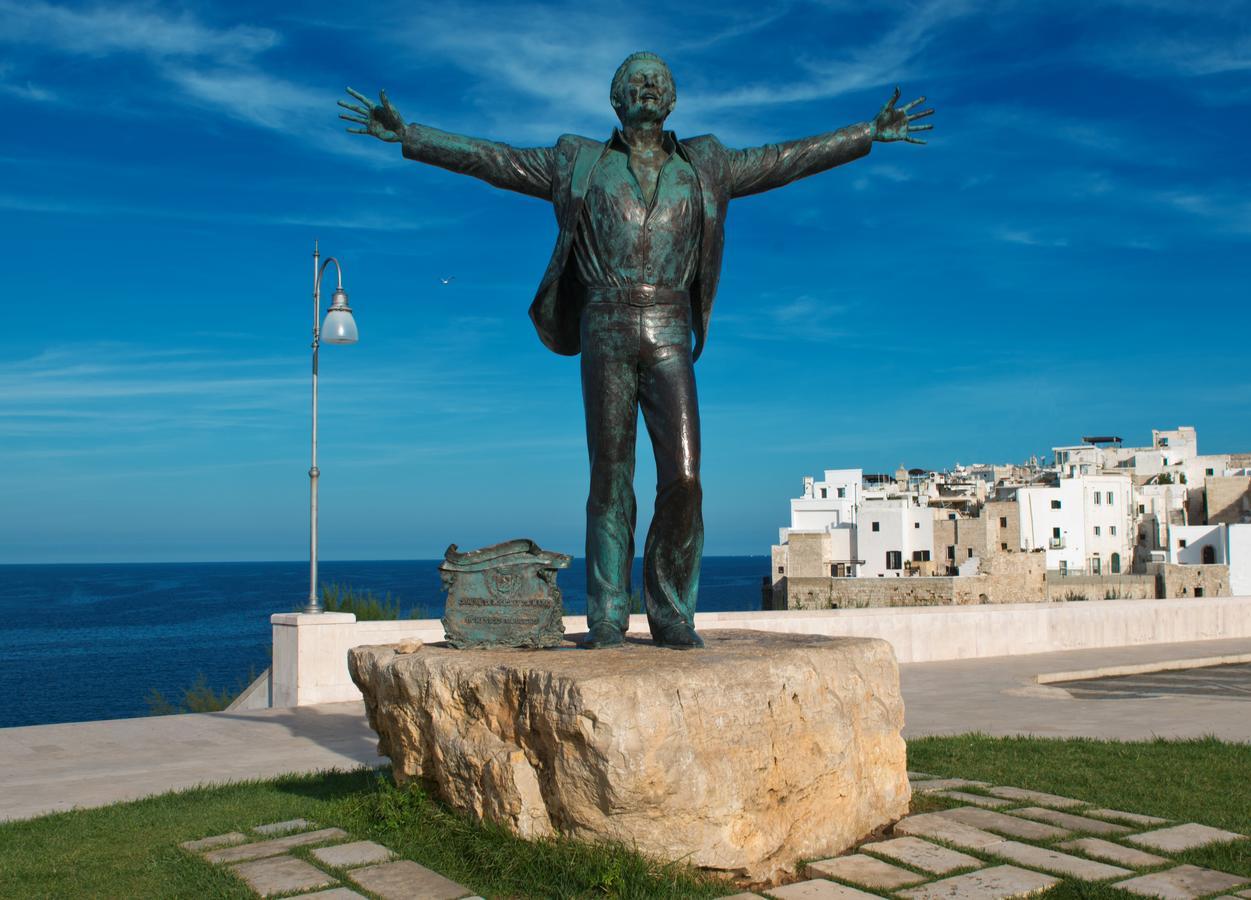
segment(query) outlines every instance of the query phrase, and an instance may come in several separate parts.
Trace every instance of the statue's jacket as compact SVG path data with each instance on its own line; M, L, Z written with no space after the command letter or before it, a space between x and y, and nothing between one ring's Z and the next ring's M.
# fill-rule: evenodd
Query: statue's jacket
M483 179L493 185L551 201L560 230L552 256L530 308L530 316L543 343L556 353L573 356L580 352L580 318L584 297L568 262L593 167L607 150L607 142L565 134L551 148L517 148L506 144L448 133L424 125L410 124L403 134L403 156ZM863 123L823 135L741 150L727 148L712 134L676 141L677 151L695 170L702 198L703 218L698 270L691 292L694 359L702 352L720 274L727 207L731 199L769 190L864 156L871 148L870 125Z

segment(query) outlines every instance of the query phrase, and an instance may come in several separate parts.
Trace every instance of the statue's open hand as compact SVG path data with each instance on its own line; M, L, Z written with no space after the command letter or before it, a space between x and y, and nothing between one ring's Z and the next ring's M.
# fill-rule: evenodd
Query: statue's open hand
M349 114L340 114L339 118L363 127L347 127L348 132L361 134L369 134L388 142L398 142L402 140L405 124L401 115L390 102L384 90L380 92L380 104L375 104L362 94L348 87L346 92L361 104L352 104L339 99L338 105L349 111Z
M932 129L932 124L915 125L911 123L934 114L932 108L910 115L911 110L925 101L924 95L898 109L894 107L902 92L897 86L892 96L886 103L871 124L872 139L885 142L901 140L912 143L923 144L927 142L914 136L913 133Z

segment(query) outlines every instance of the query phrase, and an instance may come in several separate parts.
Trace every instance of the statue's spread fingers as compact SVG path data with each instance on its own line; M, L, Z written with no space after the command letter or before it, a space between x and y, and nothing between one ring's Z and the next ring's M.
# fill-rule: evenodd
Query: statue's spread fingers
M924 124L920 125L909 125L907 129L908 133L923 131L932 130L933 126L932 124Z
M359 92L356 91L350 87L347 87L346 90L349 94L366 105L366 107L372 107L373 103L369 98Z
M930 116L934 113L934 109L931 108L909 116L907 120L913 121Z
M900 109L904 112L908 112L916 106L924 102L927 97L922 96L906 104Z
M356 128L348 127L346 130L347 132L357 134L369 134L368 129L360 128Z
M368 110L359 106L340 100L336 103L341 107L359 115L368 117Z
M340 119L362 125L368 125L368 119L353 115L339 114Z
M903 139L907 142L918 144L926 144L927 141L909 136L907 136Z

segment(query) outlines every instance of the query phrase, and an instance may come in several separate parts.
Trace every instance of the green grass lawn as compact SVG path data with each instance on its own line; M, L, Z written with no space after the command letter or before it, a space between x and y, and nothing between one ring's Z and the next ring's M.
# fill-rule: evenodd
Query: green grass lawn
M295 817L345 829L355 839L372 839L489 897L559 897L696 898L729 895L741 889L681 865L651 862L622 848L561 841L526 843L499 829L472 824L429 799L418 788L400 789L375 772L306 776L176 793L100 809L55 814L24 822L0 824L0 897L244 898L252 895L226 872L178 849L179 842ZM1031 788L1075 797L1119 809L1251 833L1251 746L1205 741L1124 743L1078 740L1060 741L965 736L921 739L909 743L910 769ZM1180 860L1251 877L1251 842L1243 841L1179 855ZM1068 881L1048 899L1131 897L1106 886ZM915 812L955 805L936 798L917 797Z

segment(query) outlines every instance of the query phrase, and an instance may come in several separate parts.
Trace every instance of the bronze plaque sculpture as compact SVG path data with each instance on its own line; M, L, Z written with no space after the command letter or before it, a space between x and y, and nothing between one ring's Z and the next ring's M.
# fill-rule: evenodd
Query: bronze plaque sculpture
M455 544L449 546L439 570L448 596L442 621L448 643L457 648L504 647L544 648L561 645L564 640L562 596L556 582L557 569L567 568L572 560L568 555L545 551L532 541L520 539L469 552L460 552Z
M725 217L730 199L770 190L867 155L874 141L925 143L914 134L933 126L915 123L934 111L911 112L924 97L897 108L898 88L873 120L813 137L741 150L727 148L712 135L679 140L662 126L676 103L676 88L669 67L654 53L629 55L613 77L609 97L622 125L605 141L564 134L553 147L525 148L450 133L404 120L382 91L378 105L349 87L353 102L340 101L351 131L401 145L404 157L483 179L495 186L551 201L559 227L555 249L529 312L540 338L555 353L580 356L590 469L586 532L588 647L619 645L628 626L636 505L632 486L637 419L641 407L658 468L655 510L644 548L644 597L651 634L657 643L680 648L703 646L693 627L703 541L699 414L693 364L703 349L721 267Z

